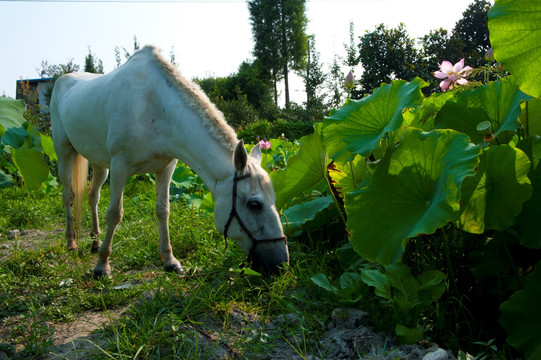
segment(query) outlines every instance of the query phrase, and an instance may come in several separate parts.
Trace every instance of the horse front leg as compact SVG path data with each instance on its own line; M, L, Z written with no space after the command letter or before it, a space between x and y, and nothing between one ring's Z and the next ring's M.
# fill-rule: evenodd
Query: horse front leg
M92 225L90 234L93 241L91 252L96 253L101 245L100 237L101 233L99 226L98 211L98 205L100 197L100 190L108 175L108 169L99 167L94 164L92 166L93 170L93 174L89 189L89 203L91 211L91 219Z
M112 242L115 231L123 216L123 192L125 184L129 176L129 173L125 165L113 159L111 166L110 191L110 203L107 211L106 218L107 231L103 242L98 249L98 260L94 270L94 277L110 276L111 270L109 263L109 257L112 251Z
M170 242L169 227L168 223L170 210L169 201L169 187L172 176L176 166L177 161L175 159L164 169L156 173L156 192L157 196L156 207L156 213L158 221L159 231L159 250L164 266L165 271L180 273L182 272L182 267L179 261L173 256L172 249Z

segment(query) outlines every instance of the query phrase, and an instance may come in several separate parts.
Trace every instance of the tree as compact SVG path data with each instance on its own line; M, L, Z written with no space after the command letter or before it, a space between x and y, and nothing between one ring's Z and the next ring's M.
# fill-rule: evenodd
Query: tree
M378 25L374 30L363 35L358 46L360 51L360 62L364 69L359 82L361 86L361 93L364 94L371 92L374 88L379 87L382 82L388 83L395 79L399 79L412 80L416 75L416 67L419 62L419 55L415 47L415 43L409 36L406 31L404 24L402 23L396 28L389 29L383 24ZM356 93L352 92L352 96L359 97Z
M101 59L97 59L95 55L91 52L90 45L88 48L88 54L85 58L85 62L84 69L85 72L93 73L102 74L104 73L103 68L103 63Z
M47 60L43 60L39 68L36 68L36 70L41 77L48 77L55 78L68 73L78 72L80 70L80 66L74 63L74 59L70 58L66 64L50 65Z
M289 91L289 74L290 70L300 71L304 67L307 53L307 38L305 31L308 21L305 14L305 0L247 0L248 5L254 41L254 48L253 53L274 85L274 91L275 105L278 101L277 83L283 78L285 85L285 102L287 108L290 102Z
M360 58L357 52L358 48L355 44L354 23L352 20L349 25L349 44L344 44L344 48L346 52L346 57L343 62L349 69L353 71L353 68L359 64Z
M319 91L326 80L326 76L322 70L322 64L320 63L319 54L315 49L315 39L313 35L308 37L308 55L305 74L302 75L304 81L307 97L306 104L306 108L309 113L313 115L312 118L317 121L323 119L325 108L324 102L326 96Z
M440 81L434 78L433 72L438 69L443 60L448 60L450 61L456 58L456 54L451 46L451 39L447 30L440 28L441 29L432 30L426 35L420 38L419 37L420 51L420 62L417 71L417 76L431 83L429 92L439 91L439 87L438 85Z
M489 38L488 19L488 12L492 6L490 2L486 0L474 0L463 13L463 17L455 23L451 39L451 47L455 53L455 59L465 58L465 62L472 67L478 67L485 64L484 56L491 46Z

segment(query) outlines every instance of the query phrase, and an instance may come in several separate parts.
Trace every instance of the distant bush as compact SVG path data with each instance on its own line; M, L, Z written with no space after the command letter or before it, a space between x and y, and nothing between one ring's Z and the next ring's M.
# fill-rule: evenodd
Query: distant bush
M306 135L313 133L313 127L314 123L310 122L294 122L280 119L271 123L265 120L250 124L245 127L238 132L238 137L248 143L254 144L259 139L267 138L267 139L284 137L291 140L298 139Z

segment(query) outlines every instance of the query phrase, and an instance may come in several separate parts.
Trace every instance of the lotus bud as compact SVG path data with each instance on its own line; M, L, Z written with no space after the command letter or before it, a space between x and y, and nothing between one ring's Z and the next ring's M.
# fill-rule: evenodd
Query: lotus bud
M354 88L355 84L355 79L353 74L351 70L350 71L347 75L345 79L345 85L346 89L350 90L350 89Z
M485 60L489 61L493 61L494 59L493 49L492 47L486 52L485 56Z

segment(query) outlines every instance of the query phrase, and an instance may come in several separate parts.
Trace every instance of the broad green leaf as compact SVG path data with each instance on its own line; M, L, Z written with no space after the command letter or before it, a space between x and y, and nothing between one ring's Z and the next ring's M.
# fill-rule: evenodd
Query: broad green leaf
M430 270L426 271L417 277L419 284L418 292L418 296L420 303L420 311L422 312L428 309L432 302L439 299L442 296L446 289L446 285L445 281L446 277L444 273L438 270Z
M48 136L41 134L41 146L44 153L48 156L50 160L55 161L57 160L57 156L55 151L54 149L54 145L50 136Z
M440 111L437 115L434 122L435 128L444 128L453 129L464 133L468 135L474 143L479 143L483 142L483 135L477 129L477 125L484 121L490 121L493 133L496 137L506 131L515 131L520 125L518 118L521 112L521 103L531 98L517 88L517 87L511 80L504 78L475 89L467 90L457 93L454 99L447 101Z
M519 350L526 356L526 360L532 360L541 359L541 307L538 300L541 299L541 262L537 262L534 271L526 276L524 289L517 292L510 296L508 300L502 304L500 308L501 312L500 322L508 335L507 340L508 343Z
M284 224L284 228L290 233L301 227L308 222L314 220L317 214L318 213L328 208L333 202L333 198L329 195L325 196L319 197L307 202L292 206L284 211L282 217L282 223Z
M405 125L419 128L425 131L429 131L434 129L434 120L439 111L440 111L447 101L453 99L455 95L455 93L451 91L436 93L431 94L431 96L424 98L422 104L410 112L404 113L404 123Z
M424 97L420 89L427 84L417 77L413 82L407 82L403 80L396 80L389 84L383 84L370 95L360 100L350 100L340 109L332 111L329 117L325 119L322 132L324 143L329 155L334 159L347 160L352 160L355 153L367 157L378 145L385 133L393 131L399 128L403 120L402 113L406 108L418 106Z
M320 273L311 277L312 282L313 282L318 286L326 290L336 293L338 292L338 288L337 288L331 284L328 278L325 274L321 273Z
M533 190L531 198L523 203L522 211L517 218L517 223L520 229L520 236L521 244L527 247L537 249L541 248L541 221L539 221L539 214L541 214L541 135L531 136L519 143L517 147L524 151L530 160L531 164L528 174Z
M25 145L19 148L11 150L12 159L20 173L26 186L30 190L40 188L43 181L48 180L49 171L48 164L44 161L43 154L35 147L29 148Z
M326 176L328 159L321 141L321 134L320 125L315 124L315 133L301 138L301 146L298 154L294 155L289 158L287 168L283 170L278 170L271 173L271 179L275 189L276 195L276 207L279 210L290 200L317 184Z
M193 187L195 184L195 174L186 166L180 163L175 169L174 174L173 172L171 184L175 186L175 187L188 189Z
M411 328L401 324L397 324L395 327L395 332L399 339L401 343L408 344L416 344L419 340L423 338L423 334L424 332L421 326L417 325L417 326Z
M462 190L463 198L461 204L459 225L463 230L473 233L482 233L487 229L503 230L515 223L515 217L520 213L523 203L531 197L532 189L527 175L530 165L530 161L524 152L508 145L501 145L487 148L480 157L480 163L475 176L467 178L464 182Z
M333 181L336 188L344 197L346 193L353 192L358 185L369 177L370 170L366 163L366 159L360 155L356 155L354 159L343 164L335 162L329 165L329 175Z
M537 0L496 0L488 15L488 25L490 33L490 41L493 48L495 59L503 64L504 68L514 75L521 90L527 94L541 98L541 2Z
M15 100L11 98L5 97L0 97L0 137L2 137L7 129L21 127L26 120L22 117L25 109L25 105L23 99Z
M519 118L522 125L525 131L525 136L541 135L541 99L537 98L532 98L526 102L521 105L522 112Z
M391 284L388 278L381 271L373 269L375 270L363 270L361 273L361 278L364 283L375 288L375 293L379 296L384 298L388 300L392 300Z
M419 286L418 282L411 273L409 266L399 263L397 264L392 264L385 267L385 274L389 281L393 290L393 301L400 303L400 307L404 310L412 308L418 301L417 293Z
M9 174L4 173L4 171L0 170L0 188L4 188L9 187L11 186L13 181L13 177Z
M351 235L350 240L355 250L362 256L372 261L377 261L385 265L397 262L401 257L408 239L419 234L429 234L450 221L455 221L458 215L460 195L459 190L464 178L473 174L478 164L479 147L471 144L465 135L452 130L436 130L426 133L414 128L408 128L405 132L401 143L381 160L369 182L359 190L347 196L345 200L345 206L348 217L348 229Z
M14 148L18 148L22 146L26 143L29 138L29 135L25 128L21 126L22 127L14 127L8 128L4 134L1 139L3 144L10 146Z

